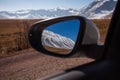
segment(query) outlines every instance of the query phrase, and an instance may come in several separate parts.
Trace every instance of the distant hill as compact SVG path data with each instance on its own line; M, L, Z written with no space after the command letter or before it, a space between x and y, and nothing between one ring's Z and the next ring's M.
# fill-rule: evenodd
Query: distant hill
M33 10L20 10L12 12L5 11L1 11L0 13L0 17L1 19L8 18L14 18L12 19L16 18L25 19L25 18L29 19L33 19L46 18L51 18L61 16L73 15L77 15L80 13L78 12L80 11L76 10L69 8L69 9L55 8L57 9L43 10L45 9Z
M82 14L82 15L90 18L97 19L108 18L106 17L104 16L110 15L110 17L111 17L110 13L111 15L113 11L117 2L117 0L94 0L92 3L85 7L81 9L80 14Z
M86 6L80 10L78 10L70 8L64 9L65 8L60 8L45 10L46 9L32 10L20 10L11 12L7 11L0 11L0 19L17 19L15 18L20 19L37 19L46 18L50 18L62 16L75 15L85 16L85 17L93 19L97 19L110 18L116 4L117 0L94 0L94 1L87 6ZM105 17L109 15L110 15L109 17Z

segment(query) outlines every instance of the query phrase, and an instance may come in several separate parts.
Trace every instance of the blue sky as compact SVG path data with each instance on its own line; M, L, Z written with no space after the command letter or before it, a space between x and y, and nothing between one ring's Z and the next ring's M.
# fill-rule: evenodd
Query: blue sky
M82 7L87 5L94 0L0 0L0 11L14 11L18 10L33 9L51 9L59 7L66 8L73 8L78 9L82 8Z
M72 39L74 41L76 41L78 34L80 26L80 21L78 20L67 20L69 21L65 21L61 22L51 25L44 29L50 31L51 31L65 37Z

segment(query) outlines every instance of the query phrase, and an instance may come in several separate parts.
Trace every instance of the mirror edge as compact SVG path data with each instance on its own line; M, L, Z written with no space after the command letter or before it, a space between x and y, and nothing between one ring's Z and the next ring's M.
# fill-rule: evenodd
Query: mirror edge
M83 40L83 38L86 26L85 23L85 18L81 16L66 16L64 17L60 17L47 20L39 21L33 24L30 28L28 32L29 41L33 49L34 48L36 50L45 54L57 57L63 57L64 58L73 56L77 51L78 46L80 46ZM68 20L72 20L73 19L78 19L79 20L81 24L80 25L81 28L79 30L77 39L75 45L73 49L70 53L65 55L66 54L59 54L52 52L49 51L45 49L42 45L42 41L41 41L43 29L48 26L56 23ZM41 25L41 27L38 26Z

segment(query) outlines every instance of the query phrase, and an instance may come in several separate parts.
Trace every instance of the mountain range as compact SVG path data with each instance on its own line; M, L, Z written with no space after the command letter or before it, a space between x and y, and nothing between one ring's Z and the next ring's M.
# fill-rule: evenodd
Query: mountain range
M94 0L92 3L85 7L80 10L80 14L87 17L95 19L108 18L105 16L107 16L113 13L113 11L115 8L115 6L117 2L117 0Z
M32 19L36 19L47 18L51 18L60 16L73 15L77 14L75 15L79 14L79 11L71 8L67 9L59 8L55 8L57 9L44 10L46 9L32 10L20 10L12 12L6 11L1 11L0 14L0 18L4 19L5 18L14 18L12 19L16 18L25 19L25 18Z
M15 18L20 19L18 18L23 19L37 19L46 18L50 18L62 16L75 15L86 16L84 17L95 19L109 18L112 16L108 17L107 16L112 14L117 1L118 0L94 0L94 1L87 6L86 6L81 9L77 9L67 8L68 9L62 8L51 9L45 10L47 9L32 10L33 9L29 10L25 10L11 11L0 11L0 19L17 19Z

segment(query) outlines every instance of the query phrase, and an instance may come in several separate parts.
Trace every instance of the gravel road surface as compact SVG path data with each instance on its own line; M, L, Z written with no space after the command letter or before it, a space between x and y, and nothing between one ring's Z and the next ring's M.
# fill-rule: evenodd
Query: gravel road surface
M12 57L1 58L0 61L0 80L35 80L48 75L51 74L55 73L53 72L58 72L68 68L72 68L72 67L92 61L92 59L86 58L70 58L68 59L58 58L50 56L44 55L32 49L28 49L30 50L25 50L17 52L17 53L21 53L19 55L11 56Z

